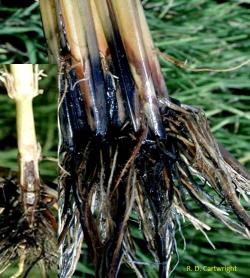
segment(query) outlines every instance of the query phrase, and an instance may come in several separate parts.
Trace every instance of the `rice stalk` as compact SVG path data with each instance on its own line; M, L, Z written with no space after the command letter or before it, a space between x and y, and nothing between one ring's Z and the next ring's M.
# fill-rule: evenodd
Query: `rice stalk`
M144 269L139 265L135 250L135 243L128 227L128 222L133 211L140 222L147 246L159 267L159 277L169 277L171 266L171 258L175 250L175 231L181 217L185 217L198 229L205 233L210 227L201 221L192 209L191 205L193 201L211 217L215 217L233 231L249 238L249 216L240 202L240 197L249 194L249 173L220 146L216 142L211 133L206 118L201 110L181 103L177 100L168 97L166 88L159 67L139 1L85 1L73 1L72 6L65 9L63 0L60 2L61 18L59 23L69 46L66 52L61 53L60 68L59 130L61 138L59 153L61 173L60 184L60 230L61 256L59 273L61 277L69 277L73 274L80 252L79 245L84 237L94 265L96 277L117 277L122 263L128 264L138 277L147 277ZM78 13L77 21L83 25L67 23L74 12Z
M44 184L40 178L39 171L40 148L37 142L36 137L32 103L34 97L41 93L38 86L38 81L44 74L38 70L38 65L24 64L12 64L2 72L0 77L6 88L9 96L16 102L17 135L19 173L17 177L8 178L1 180L1 196L0 231L1 231L0 254L1 273L17 261L18 263L18 271L11 277L26 277L31 270L36 265L40 265L41 273L45 277L47 272L55 266L57 254L56 249L57 244L55 238L57 226L51 207L55 203L57 196L55 188L51 188Z
M40 1L40 8L41 12L42 20L44 28L44 32L48 32L49 33L45 34L45 38L47 38L47 43L49 51L48 55L49 57L49 63L56 63L59 58L60 42L60 37L59 27L57 23L57 19L56 2L55 0L42 0L44 1Z

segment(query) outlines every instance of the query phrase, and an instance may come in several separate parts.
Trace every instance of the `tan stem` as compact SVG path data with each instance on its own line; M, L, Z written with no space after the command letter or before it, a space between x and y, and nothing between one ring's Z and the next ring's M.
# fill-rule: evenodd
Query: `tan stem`
M36 71L37 67L30 64L14 64L10 66L11 76L11 85L9 88L9 95L15 100L16 104L17 132L17 137L19 156L20 179L19 182L21 190L21 201L23 205L24 213L30 226L33 227L35 220L35 211L39 201L40 183L38 166L39 154L39 150L36 138L34 119L32 103L33 98L38 94L38 72Z
M59 31L59 26L57 20L57 16L56 5L55 0L41 0L43 1L39 1L40 9L44 30L45 35L48 47L49 61L51 63L58 63L59 61L59 55L60 45L59 40L60 42L59 36L60 38Z
M60 0L60 7L61 9L63 22L65 29L67 40L70 47L70 51L73 59L72 64L75 65L85 64L88 56L88 51L85 36L85 27L83 23L82 16L82 9L78 0L70 0L72 1L64 0Z
M60 5L62 13L62 18L65 28L67 40L70 47L70 52L72 60L72 66L75 70L79 85L84 96L84 101L86 114L89 126L97 134L105 135L107 126L106 118L104 77L103 78L100 56L93 18L90 4L88 0L60 0Z
M110 52L108 46L107 40L105 36L105 35L101 21L95 1L90 1L91 10L92 12L95 29L98 45L99 50L101 54L102 55L106 58L107 55L110 55Z
M16 103L17 123L17 133L18 149L20 156L20 160L26 162L37 161L38 157L38 150L36 138L34 119L32 102L33 98L37 95L37 90L36 79L33 65L29 64L22 65L16 64L10 65L10 67L13 78L14 92L13 90L12 96Z
M16 100L17 122L17 128L18 148L20 159L20 168L22 169L24 168L24 164L31 161L35 162L36 167L36 172L38 172L38 151L36 139L35 128L34 124L33 115L32 98L28 97L25 97L21 100ZM25 183L24 178L24 174L21 170L20 177L20 183L23 184Z
M162 124L155 90L150 67L149 60L143 39L143 34L141 25L139 19L140 17L137 5L136 6L137 0L132 0L122 1L110 0L114 11L120 33L132 73L141 101L143 105L148 124L155 134L161 138L165 136L165 132Z
M142 30L143 41L145 46L146 54L149 60L149 65L154 85L156 91L158 96L164 98L168 98L168 93L164 78L162 74L160 65L154 45L152 37L146 19L143 9L142 5L139 1L135 1L136 6L139 14L139 19Z

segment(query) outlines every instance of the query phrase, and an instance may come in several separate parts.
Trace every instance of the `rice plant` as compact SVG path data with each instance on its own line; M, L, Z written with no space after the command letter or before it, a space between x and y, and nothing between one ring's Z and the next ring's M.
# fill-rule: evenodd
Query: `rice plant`
M236 2L231 0L221 4L217 4L224 1L170 1L150 0L143 2L147 18L156 46L160 49L159 53L163 72L171 96L178 98L181 102L202 107L206 112L216 138L224 145L249 168L249 100L248 91L250 86L249 81L248 68L238 66L245 63L249 58L249 20L250 16L246 1ZM180 258L178 266L172 275L174 277L200 277L200 273L194 273L186 272L186 264L237 264L238 268L237 273L229 273L233 277L248 277L247 261L249 242L225 229L208 215L207 217L191 205L194 212L213 229L207 234L217 249L212 249L203 237L202 233L196 231L186 222L180 221L187 243L186 252L182 250L183 243L178 229L175 234ZM39 141L44 140L43 152L49 156L53 156L57 142L55 135L56 123L52 115L55 109L55 99L45 96L36 101L38 112L35 116L38 127L37 132L40 137ZM4 95L0 95L1 106L0 133L1 140L0 163L16 169L15 152L7 147L13 145L14 137L11 131L14 115L9 102ZM128 222L135 247L137 260L133 262L141 266L149 277L157 277L158 263L153 263L154 259L147 250L139 221L134 213ZM91 259L85 243L81 258L84 262L79 263L75 277L85 277L89 275L94 275L93 266L85 263ZM42 176L56 177L55 165L42 160L41 165ZM7 61L23 57L24 61L30 60L33 50L27 53L14 51ZM39 44L34 43L33 48L39 47L43 51L34 51L38 58L44 57L44 41L40 40ZM121 277L131 277L135 275L122 264L121 269ZM220 72L206 71L192 71L198 68L207 68L219 70ZM39 19L34 21L23 21L30 26L39 23ZM1 58L6 59L6 49L1 47ZM36 9L32 12L33 16L39 18L36 2ZM238 67L237 70L224 72L220 70ZM218 277L218 273L209 273L209 277ZM220 277L228 277L228 273L219 273ZM1 46L7 40L1 36ZM31 41L26 38L27 44L32 45ZM54 47L54 53L58 53L58 49ZM174 265L176 257L173 253ZM42 37L41 28L39 33ZM11 13L16 10L12 8ZM8 34L12 33L8 29Z
M38 65L26 64L13 64L9 66L6 65L1 72L0 79L5 86L9 96L15 101L16 107L16 114L18 157L18 162L19 170L17 175L12 175L8 174L5 178L1 178L1 198L0 229L1 233L0 254L1 275L5 275L5 271L7 271L18 261L18 270L10 276L13 277L27 277L34 266L40 266L41 277L45 277L49 271L55 270L57 259L57 246L56 239L57 225L52 207L57 200L57 189L55 185L51 184L45 184L40 177L39 170L39 161L41 157L41 150L36 138L32 101L41 91L38 86L38 82L44 75L43 71L38 69Z
M70 2L64 1L40 3L45 30L52 58L60 64L59 130L61 139L59 152L61 169L59 214L60 224L60 277L68 277L72 276L79 258L83 239L87 245L94 265L96 277L117 277L122 263L130 265L137 277L146 277L145 270L137 262L135 242L128 224L131 219L140 223L147 246L159 267L159 277L169 277L171 258L176 249L175 230L183 216L204 233L211 228L198 218L193 208L194 204L219 220L229 228L248 238L250 221L249 216L240 201L239 195L244 196L246 203L249 190L249 174L213 137L204 114L200 109L183 104L169 96L164 81L143 12L140 1L74 1ZM47 10L53 20L47 21ZM43 5L49 5L50 9L46 9Z

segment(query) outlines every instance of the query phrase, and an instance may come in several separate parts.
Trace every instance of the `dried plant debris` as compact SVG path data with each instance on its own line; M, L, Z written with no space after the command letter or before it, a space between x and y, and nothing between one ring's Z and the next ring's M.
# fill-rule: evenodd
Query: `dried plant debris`
M57 200L57 186L51 183L46 184L40 179L38 163L40 158L40 149L36 139L33 114L32 101L39 91L38 84L41 74L38 70L38 66L18 64L20 65L11 65L2 72L0 77L5 85L9 95L16 102L17 130L17 142L19 155L18 157L19 173L14 177L11 175L1 179L0 194L0 231L1 235L0 242L0 262L1 268L0 272L2 273L13 264L18 263L18 271L11 277L26 277L34 266L40 265L41 274L45 275L50 270L56 267L57 261L57 244L56 239L57 225L52 207Z
M185 217L198 229L204 233L211 228L197 217L193 209L193 202L211 217L215 217L231 229L249 238L249 216L240 202L241 195L248 202L247 194L250 190L250 174L220 146L216 142L211 133L204 114L200 109L185 105L169 97L159 65L140 2L132 0L122 1L109 0L81 1L74 0L68 7L66 1L55 2L55 9L57 16L50 26L59 34L50 46L55 54L60 66L59 130L60 134L60 197L59 204L60 262L59 269L60 277L71 277L78 261L83 240L87 243L95 269L95 277L117 277L122 263L128 264L139 278L148 276L137 262L135 247L128 224L133 212L140 222L147 245L159 267L159 277L168 277L171 269L171 257L175 249L175 230L180 223L179 218Z

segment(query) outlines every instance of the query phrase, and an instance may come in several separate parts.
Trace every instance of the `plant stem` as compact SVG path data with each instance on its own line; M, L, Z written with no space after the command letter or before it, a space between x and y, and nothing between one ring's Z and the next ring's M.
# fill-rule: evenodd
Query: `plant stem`
M141 24L140 15L138 8L140 4L137 0L118 1L110 0L111 5L117 21L118 26L132 74L133 75L143 108L149 126L156 136L163 138L165 137L165 131L163 127L158 105L158 103L150 66L149 60L145 46Z
M140 102L136 90L133 77L131 73L127 59L126 54L119 31L117 26L117 22L114 11L112 9L110 1L95 0L96 7L101 21L103 30L109 47L110 52L109 54L112 60L113 68L113 72L119 79L119 86L121 90L121 93L127 108L129 117L133 125L134 131L138 132L141 127L141 112Z
M73 1L60 0L60 6L62 15L62 19L65 27L67 41L70 48L71 63L72 65L71 69L75 69L79 85L84 95L84 99L85 107L88 123L92 131L101 136L105 135L107 130L107 124L106 109L105 96L104 77L102 71L102 67L99 52L97 40L95 32L95 27L91 10L91 6L87 0L79 1L81 0L71 0ZM76 84L72 84L73 88Z
M49 62L52 63L58 63L59 57L60 44L59 39L59 26L57 22L57 13L55 0L43 0L39 2L41 15L44 28L44 31L48 46Z
M147 23L143 8L140 2L135 0L135 4L137 8L137 10L139 14L139 19L140 25L142 29L142 35L146 53L146 55L149 60L149 65L154 85L158 97L168 98L168 92L164 78L161 71L160 65L154 45L153 41L148 24Z
M32 102L33 98L38 94L38 78L35 74L33 65L29 64L14 64L9 67L13 78L12 91L9 92L10 96L15 100L16 104L17 132L17 137L19 157L20 178L19 182L21 189L21 198L27 220L30 226L33 226L34 222L34 208L36 207L39 200L40 185L38 165L39 155L40 154L36 138Z

